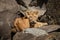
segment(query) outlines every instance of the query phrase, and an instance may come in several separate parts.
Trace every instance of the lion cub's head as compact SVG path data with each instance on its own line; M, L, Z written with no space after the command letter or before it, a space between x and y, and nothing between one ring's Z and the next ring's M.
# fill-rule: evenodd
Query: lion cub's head
M47 11L45 10L33 8L30 8L26 10L25 13L28 18L32 21L33 21L37 20L38 17L42 15Z

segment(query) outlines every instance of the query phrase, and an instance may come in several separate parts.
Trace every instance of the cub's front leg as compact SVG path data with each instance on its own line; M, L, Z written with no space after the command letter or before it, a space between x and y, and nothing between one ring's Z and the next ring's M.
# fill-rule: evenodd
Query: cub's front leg
M41 26L49 25L47 23L37 22L36 23L34 26L34 28L43 27Z

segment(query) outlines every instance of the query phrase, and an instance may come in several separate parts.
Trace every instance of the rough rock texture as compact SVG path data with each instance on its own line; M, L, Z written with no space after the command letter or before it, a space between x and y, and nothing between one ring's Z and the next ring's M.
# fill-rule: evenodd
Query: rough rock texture
M51 16L51 17L49 18L53 20L55 24L60 24L60 0L48 0L47 6L47 10L46 15ZM50 20L50 22L51 22L51 21Z
M18 10L19 10L18 7L19 7L15 0L0 0L0 35L3 39L1 40L6 40L10 38L11 34L10 35L11 31L9 30L11 30L11 26L12 22L14 19Z
M51 32L53 33L49 33L49 35L53 35L53 39L58 40L60 40L60 32Z
M31 35L33 34L25 33L17 32L15 36L14 35L13 40L60 40L60 32L54 32L48 34L50 35L38 36L38 37Z
M41 17L40 21L44 22L42 21L47 22L49 23L47 24L59 24L60 26L60 0L48 0L48 2L46 6L47 7L47 11L44 17L44 14L43 17Z
M48 0L47 7L47 14L48 14L52 16L56 15L54 16L58 17L60 16L60 11L59 13L60 9L60 0ZM59 16L57 16L57 15L58 15Z
M26 28L28 29L24 30L25 33L29 33L34 35L35 36L39 36L48 35L48 33L44 30L36 28Z
M35 36L31 35L33 34L25 33L17 32L13 38L13 40L35 40Z
M41 27L38 29L42 29L48 32L50 32L60 29L60 25L49 25Z
M13 11L17 11L18 7L18 5L15 0L0 0L0 12L8 10L11 12Z
M60 32L54 32L52 33L48 34L50 35L44 36L40 36L35 39L38 40L60 40Z

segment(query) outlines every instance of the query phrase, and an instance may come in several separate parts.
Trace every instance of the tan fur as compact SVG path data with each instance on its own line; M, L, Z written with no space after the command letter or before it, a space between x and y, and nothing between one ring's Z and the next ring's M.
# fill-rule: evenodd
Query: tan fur
M49 25L47 23L37 22L36 23L34 26L35 28L42 27L45 25Z
M17 31L23 30L30 27L29 20L28 19L16 18L14 22L15 27Z
M28 20L35 21L37 20L39 14L37 10L27 10L25 12L27 17L30 19Z

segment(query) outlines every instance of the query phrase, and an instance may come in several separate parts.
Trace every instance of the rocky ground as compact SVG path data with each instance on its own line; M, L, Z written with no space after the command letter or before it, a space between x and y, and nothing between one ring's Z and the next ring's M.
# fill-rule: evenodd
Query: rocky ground
M16 33L16 34L13 38L13 40L60 40L60 35L59 37L60 33L60 32L53 32L48 34L50 35L38 36L38 37L31 35L33 34L25 33L21 33L20 32Z
M18 32L15 34L15 33L13 33L11 34L11 30L13 28L13 21L14 21L14 19L18 16L19 13L18 13L20 11L20 7L19 4L16 2L16 0L0 0L0 40L60 40L60 0L49 0L47 4L47 12L43 16L39 17L39 19L41 22L47 22L49 24L48 26L46 26L47 28L45 28L44 27L42 29L41 28L39 30L42 30L43 29L42 33L44 33L44 35L36 36L31 33L29 33L29 31L27 33L25 33L26 31L25 32ZM38 30L35 31L40 32ZM52 26L49 26L49 25L52 25ZM32 32L34 32L35 29ZM56 25L58 25L57 27ZM47 33L48 35L46 35ZM55 25L55 26L54 25ZM54 26L54 27L53 26ZM46 31L45 31L46 30ZM36 32L35 32L36 33ZM38 34L38 33L37 33ZM14 35L13 34L14 34ZM12 36L13 35L13 36Z

